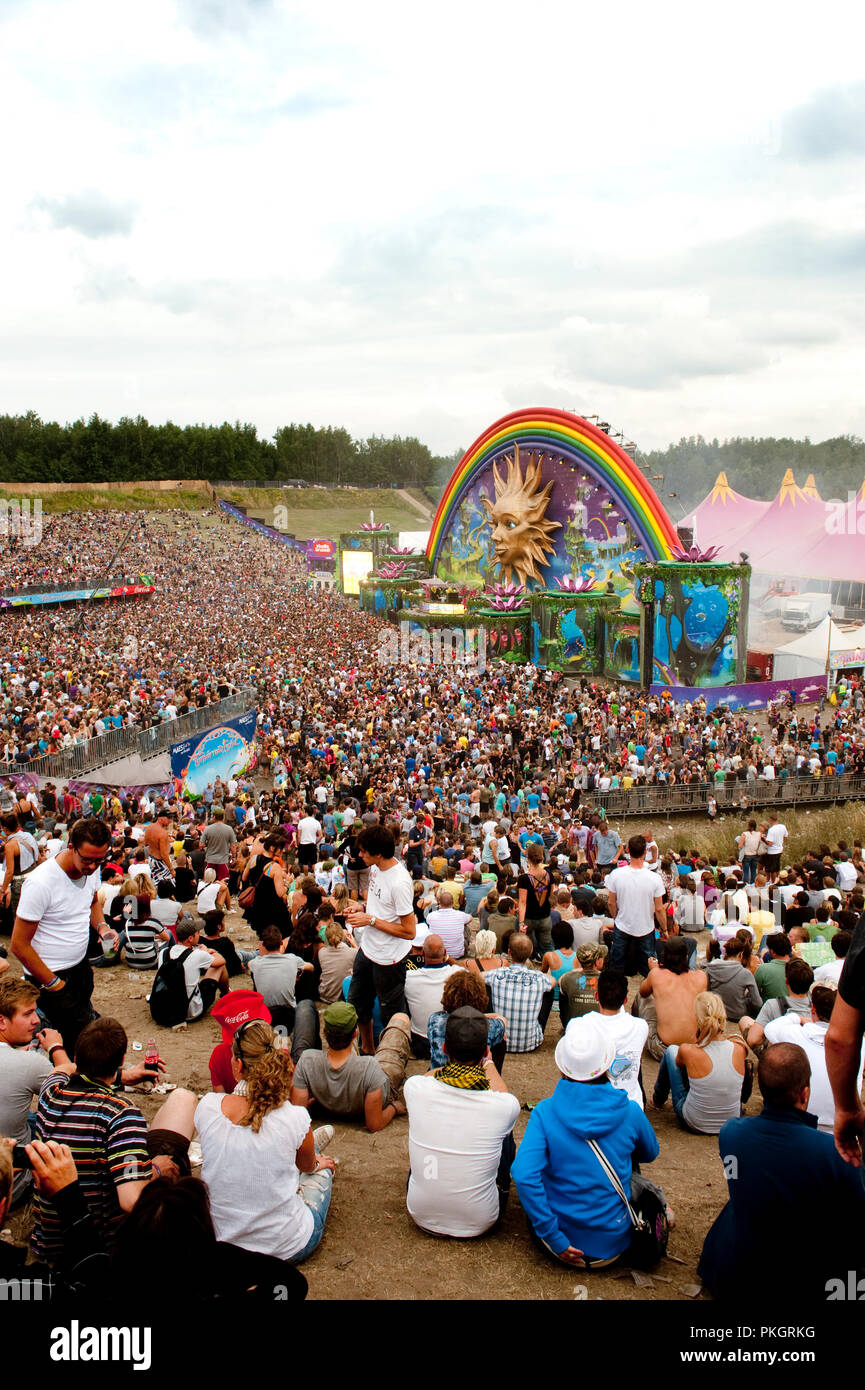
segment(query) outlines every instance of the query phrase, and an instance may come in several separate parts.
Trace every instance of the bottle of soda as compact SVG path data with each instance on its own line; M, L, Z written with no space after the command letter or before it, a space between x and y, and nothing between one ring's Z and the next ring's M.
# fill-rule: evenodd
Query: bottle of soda
M147 1068L157 1072L159 1058L158 1043L154 1040L148 1040L145 1046L145 1064Z

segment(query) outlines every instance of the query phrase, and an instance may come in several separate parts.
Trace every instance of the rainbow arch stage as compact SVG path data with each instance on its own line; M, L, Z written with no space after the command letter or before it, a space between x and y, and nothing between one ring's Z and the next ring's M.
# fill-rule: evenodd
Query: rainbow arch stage
M532 407L501 417L474 441L457 466L447 486L433 522L427 552L431 574L468 583L493 583L518 576L507 574L493 536L498 482L517 459L524 478L532 460L539 465L538 489L548 489L544 518L550 543L526 586L532 589L557 589L560 579L588 577L613 583L618 592L632 588L631 567L641 560L668 562L677 543L676 531L661 502L638 466L618 444L586 419L560 410Z

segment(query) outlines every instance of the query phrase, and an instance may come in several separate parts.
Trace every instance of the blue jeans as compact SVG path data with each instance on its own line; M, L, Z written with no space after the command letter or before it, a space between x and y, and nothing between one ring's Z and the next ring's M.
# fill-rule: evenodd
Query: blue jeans
M612 936L612 944L607 963L608 968L619 970L624 970L629 942L637 943L643 957L641 974L648 975L648 960L655 956L657 950L654 930L641 937L630 936L614 926Z
M697 967L696 963L697 959L697 943L695 937L689 935L684 932L680 932L681 939L685 941L688 953L688 970L695 970Z
M758 860L758 856L745 856L742 861L743 877L743 881L745 885L753 885L755 881Z
M668 1045L663 1061L660 1065L653 1095L654 1104L663 1105L668 1097L671 1096L673 1107L678 1119L682 1122L682 1113L689 1089L687 1073L676 1064L678 1049L677 1045Z
M297 1254L291 1258L291 1263L299 1264L306 1260L317 1248L322 1239L332 1193L333 1173L329 1170L322 1170L311 1173L301 1174L299 1190L302 1199L313 1215L313 1231L305 1247Z

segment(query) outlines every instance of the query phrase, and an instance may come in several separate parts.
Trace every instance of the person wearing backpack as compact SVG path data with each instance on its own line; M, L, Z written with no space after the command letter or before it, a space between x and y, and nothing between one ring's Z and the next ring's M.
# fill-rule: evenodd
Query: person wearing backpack
M176 928L177 942L165 948L160 956L159 967L150 998L151 1014L155 1022L172 1027L183 1021L193 1021L201 1017L212 1007L217 995L223 995L230 989L225 959L211 949L200 945L202 923L191 920L180 920Z

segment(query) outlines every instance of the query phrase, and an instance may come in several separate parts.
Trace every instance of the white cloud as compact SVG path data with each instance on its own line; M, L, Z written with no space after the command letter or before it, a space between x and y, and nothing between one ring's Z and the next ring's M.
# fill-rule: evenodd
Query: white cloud
M265 434L292 419L347 425L354 433L415 433L441 452L472 441L500 412L545 403L601 413L648 447L687 434L863 432L865 211L855 157L861 152L862 44L839 44L830 0L804 42L799 25L733 0L720 23L678 0L655 10L629 3L614 9L443 1L431 12L384 0L316 6L284 0L152 0L145 8L98 0L31 0L5 6L0 36L0 114L16 135L4 151L4 344L0 409L68 418L141 409L151 420L252 419Z

